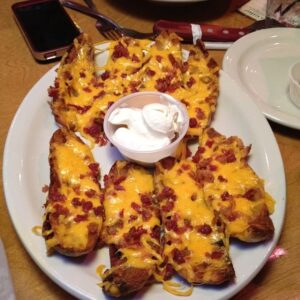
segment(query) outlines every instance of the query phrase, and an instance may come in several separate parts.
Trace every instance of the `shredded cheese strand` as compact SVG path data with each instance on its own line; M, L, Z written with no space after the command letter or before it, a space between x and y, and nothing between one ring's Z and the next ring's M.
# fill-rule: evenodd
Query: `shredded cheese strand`
M35 235L43 237L41 236L43 236L42 231L42 226L36 225L38 226L34 226L32 229L32 231Z

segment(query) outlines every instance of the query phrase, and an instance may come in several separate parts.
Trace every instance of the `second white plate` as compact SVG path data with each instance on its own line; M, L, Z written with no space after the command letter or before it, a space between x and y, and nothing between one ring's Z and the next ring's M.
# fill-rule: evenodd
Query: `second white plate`
M223 70L233 78L255 101L266 117L275 122L296 129L300 129L300 109L291 102L288 91L288 71L291 65L300 60L300 30L292 28L271 28L257 31L247 35L235 42L227 51L224 57L223 64Z

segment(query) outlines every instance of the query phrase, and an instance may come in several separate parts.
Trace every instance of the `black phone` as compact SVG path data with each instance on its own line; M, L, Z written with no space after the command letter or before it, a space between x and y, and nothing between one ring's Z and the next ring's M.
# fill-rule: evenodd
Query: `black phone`
M80 30L75 24L60 3L59 0L29 0L16 3L11 6L17 23L35 59L39 61L49 61L61 57L73 42L74 38L80 34Z

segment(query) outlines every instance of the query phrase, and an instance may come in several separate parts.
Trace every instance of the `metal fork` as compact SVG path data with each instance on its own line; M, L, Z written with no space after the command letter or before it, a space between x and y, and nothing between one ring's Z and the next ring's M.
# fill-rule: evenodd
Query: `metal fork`
M88 15L95 18L100 22L96 25L99 30L106 39L116 40L123 36L127 36L138 39L154 39L158 34L153 32L149 33L146 33L123 27L118 24L114 21L108 17L100 13L95 10L96 7L92 1L89 1L89 7L87 7L71 0L61 0L62 5L66 7L70 8ZM94 8L89 8L92 7Z

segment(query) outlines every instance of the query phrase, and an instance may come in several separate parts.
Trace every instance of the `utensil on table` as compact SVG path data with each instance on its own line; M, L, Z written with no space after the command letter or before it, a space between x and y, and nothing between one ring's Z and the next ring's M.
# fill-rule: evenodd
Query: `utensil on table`
M109 39L114 40L118 39L123 36L128 36L139 39L152 39L156 37L157 33L152 32L150 33L146 33L123 27L118 24L114 21L108 17L100 13L95 10L70 0L62 0L61 2L63 6L73 9L88 15L95 18L99 21L96 25L98 29L105 38ZM94 4L89 3L92 5Z
M225 27L217 25L209 24L193 24L184 22L180 22L164 20L160 20L154 23L153 30L154 32L159 33L166 30L173 31L175 32L186 41L190 42L194 40L196 36L204 41L211 42L233 42L245 35L254 31L266 28L277 27L283 27L285 26L276 20L270 18L263 20L255 22L249 26L243 28L239 28Z

